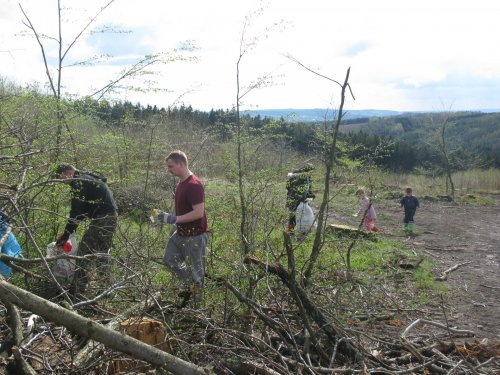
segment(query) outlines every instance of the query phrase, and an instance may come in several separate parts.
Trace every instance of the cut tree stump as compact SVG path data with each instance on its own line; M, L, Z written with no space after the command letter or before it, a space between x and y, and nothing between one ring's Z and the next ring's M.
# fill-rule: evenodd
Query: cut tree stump
M160 321L144 317L138 316L136 317L132 317L121 322L120 323L120 332L134 338L168 353L172 353L172 349L169 340L166 326ZM146 363L141 364L140 361L127 358L122 358L118 359L113 359L110 364L108 370L107 375L111 375L134 371L137 372L146 372L149 368Z

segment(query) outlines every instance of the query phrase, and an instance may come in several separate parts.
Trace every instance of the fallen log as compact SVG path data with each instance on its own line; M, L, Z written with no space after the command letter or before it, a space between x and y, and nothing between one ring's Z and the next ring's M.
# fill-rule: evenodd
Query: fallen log
M110 329L90 319L83 317L76 313L37 296L13 285L2 279L0 281L0 299L5 303L9 303L14 304L26 310L39 315L45 319L59 325L61 325L81 336L90 338L96 341L100 342L108 347L147 362L155 366L163 367L174 374L185 375L207 375L203 368L174 356L121 333Z
M426 325L431 325L436 327L443 328L442 329L454 334L470 336L474 336L475 334L473 331L456 329L440 323L419 318L412 323L405 329L401 335L402 338L406 338L406 337L411 330L418 326L428 324Z
M338 234L342 236L359 238L360 237L373 239L376 238L375 234L373 233L369 233L357 228L346 225L340 224L329 224L328 229L332 232Z
M500 286L494 286L483 284L479 284L480 286L492 289L500 289Z
M118 331L120 327L121 322L135 315L139 315L151 307L151 300L148 298L140 303L131 307L113 318L104 326L111 330ZM75 355L74 363L79 367L83 366L84 367L90 362L94 360L96 356L99 356L103 345L98 343L93 340L88 340L85 344ZM152 298L154 302L156 298L153 294Z
M450 273L456 270L460 267L471 263L470 261L462 263L458 264L457 264L444 271L443 272L441 276L435 278L435 281L446 281L449 273Z

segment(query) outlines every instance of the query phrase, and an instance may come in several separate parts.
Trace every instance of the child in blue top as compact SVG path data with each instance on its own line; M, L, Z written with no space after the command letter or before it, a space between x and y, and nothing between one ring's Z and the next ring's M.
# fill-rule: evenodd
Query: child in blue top
M404 207L404 216L405 232L408 234L413 234L414 216L419 205L419 202L416 196L412 195L412 188L405 188L405 194L400 200L401 207Z

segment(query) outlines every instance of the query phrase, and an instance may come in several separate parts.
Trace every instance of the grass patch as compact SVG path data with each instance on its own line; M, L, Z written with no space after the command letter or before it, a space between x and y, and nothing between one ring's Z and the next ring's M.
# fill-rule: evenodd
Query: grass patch
M456 197L456 202L460 204L468 205L483 206L494 206L496 203L494 199L490 197L482 195L476 194L466 194L468 195L460 196Z
M167 285L171 283L172 281L172 277L171 272L167 271L166 267L162 267L153 274L151 278L153 282L159 285Z
M394 251L393 244L383 239L376 242L364 241L361 242L359 247L354 249L351 256L351 266L353 270L360 272L364 272L380 275L386 263L391 261L394 255Z
M415 271L414 274L415 285L418 290L430 291L444 293L450 291L446 285L439 282L435 281L435 276L432 270L432 264L428 260L424 260Z
M451 175L454 182L456 193L463 195L468 193L483 192L483 193L496 194L500 192L500 169L491 168L486 170L480 169L475 169L456 172ZM445 193L446 183L444 176L431 176L420 174L409 174L387 173L384 179L385 183L390 187L390 190L403 189L408 186L412 187L414 192L417 196L426 195L441 195Z
M431 297L426 293L424 292L420 292L417 297L417 303L418 305L423 304L427 304L431 301Z

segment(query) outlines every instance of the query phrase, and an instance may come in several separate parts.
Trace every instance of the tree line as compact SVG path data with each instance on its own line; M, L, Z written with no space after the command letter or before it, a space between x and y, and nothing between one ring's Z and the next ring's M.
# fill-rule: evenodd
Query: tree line
M410 114L405 115L377 118L350 119L343 121L340 136L339 152L351 158L362 160L369 158L375 165L394 172L405 172L426 171L431 174L438 175L442 173L443 158L437 147L437 126L434 119L435 114ZM111 102L107 100L96 100L89 97L72 101L70 106L83 115L90 115L100 120L102 126L118 126L128 120L147 121L159 116L170 122L185 123L202 130L209 130L224 140L230 140L234 135L236 120L236 109L212 109L208 111L197 110L183 104L171 107L161 107L123 101ZM458 112L450 115L448 121L450 125L446 135L451 145L451 155L455 170L465 170L469 168L500 167L500 149L496 141L500 136L500 113L487 114L474 112ZM296 122L287 122L284 118L276 119L270 117L254 116L243 112L242 117L253 134L275 138L286 139L297 152L306 153L316 150L321 141L323 123Z

